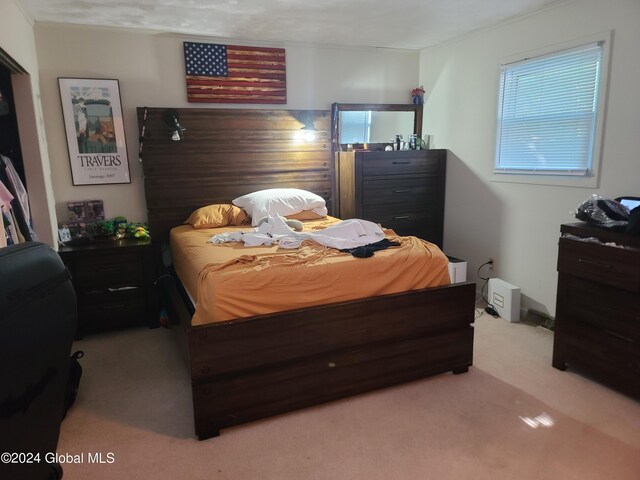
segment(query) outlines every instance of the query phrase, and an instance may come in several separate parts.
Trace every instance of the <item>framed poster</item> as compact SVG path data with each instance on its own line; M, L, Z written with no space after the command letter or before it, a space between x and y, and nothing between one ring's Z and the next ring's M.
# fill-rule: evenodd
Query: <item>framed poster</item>
M73 185L120 184L131 182L124 130L118 79L110 79L58 78L67 143L70 161Z

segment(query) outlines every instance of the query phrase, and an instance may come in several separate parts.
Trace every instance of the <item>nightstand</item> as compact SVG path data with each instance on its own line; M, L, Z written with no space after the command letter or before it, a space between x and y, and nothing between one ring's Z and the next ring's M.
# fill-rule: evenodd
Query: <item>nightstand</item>
M157 325L158 309L153 287L153 255L150 239L121 239L123 240L90 242L84 245L62 246L58 253L71 273L78 304L78 337L88 333L124 327L146 325L152 327Z

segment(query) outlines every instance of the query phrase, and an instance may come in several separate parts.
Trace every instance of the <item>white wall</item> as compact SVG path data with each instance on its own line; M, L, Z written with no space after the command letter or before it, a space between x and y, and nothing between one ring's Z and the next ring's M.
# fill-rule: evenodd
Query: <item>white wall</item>
M106 217L122 215L133 221L146 220L146 207L138 163L138 129L135 109L140 106L161 107L329 109L332 102L409 103L409 91L417 84L419 52L369 48L349 48L262 44L286 48L288 105L255 106L249 105L204 105L187 103L182 42L188 40L229 44L244 44L238 40L199 38L195 39L177 35L134 32L124 30L87 28L38 23L35 27L43 105L52 167L52 176L59 219L65 221L67 200L104 199ZM86 78L119 78L132 182L127 185L72 186L57 80L59 76Z
M420 82L426 87L424 133L432 135L432 146L450 149L454 154L448 163L444 247L449 254L470 260L469 272L472 279L479 265L492 256L497 262L492 274L521 287L525 306L555 314L557 244L560 224L576 221L571 212L594 192L611 198L624 194L640 195L640 97L637 92L640 81L640 2L636 0L576 0L567 2L534 14L474 33L437 47L422 50L420 56ZM495 148L497 97L500 59L612 29L613 36L605 130L599 185L597 189L491 182Z
M29 75L13 75L12 81L25 173L34 228L39 240L53 246L57 243L56 222L53 191L49 166L43 116L41 111L37 57L32 23L20 7L12 0L3 0L0 4L0 48L4 49Z

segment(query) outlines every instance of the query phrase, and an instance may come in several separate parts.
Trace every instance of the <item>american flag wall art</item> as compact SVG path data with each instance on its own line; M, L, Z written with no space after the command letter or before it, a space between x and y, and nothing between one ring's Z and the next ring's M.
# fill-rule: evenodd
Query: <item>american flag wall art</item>
M286 66L284 49L243 46L236 46L189 42L184 42L184 51L188 102L203 103L245 103L268 104L286 104Z

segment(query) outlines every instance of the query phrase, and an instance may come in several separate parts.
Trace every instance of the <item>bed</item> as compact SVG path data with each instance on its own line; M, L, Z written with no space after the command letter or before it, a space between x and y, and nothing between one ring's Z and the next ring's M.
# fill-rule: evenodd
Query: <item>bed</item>
M142 147L141 154L150 229L158 260L158 283L162 288L162 298L172 320L172 326L185 357L191 378L195 432L200 440L218 435L223 428L444 372L463 373L472 365L475 284L467 283L409 290L215 321L194 323L195 305L167 259L170 231L181 225L194 210L208 204L226 204L238 196L266 188L291 187L312 192L324 198L330 214L334 212L335 182L330 146L329 111L266 110L260 109L177 109L181 125L186 128L183 142L172 142L162 119L165 109L140 107L138 113ZM298 140L299 132L310 115L318 129L315 141Z

